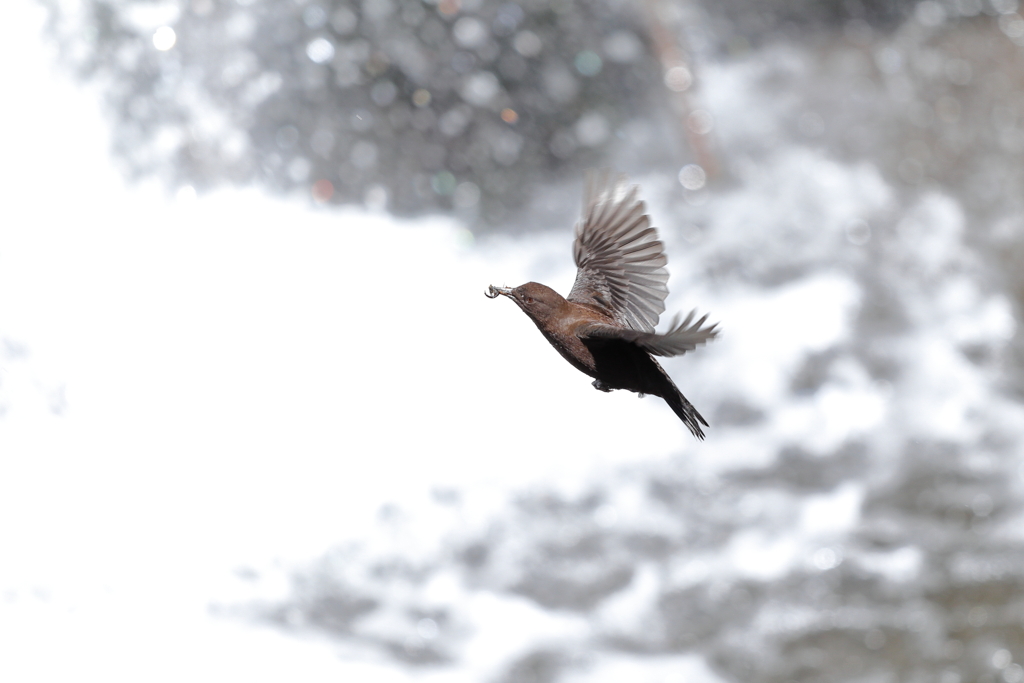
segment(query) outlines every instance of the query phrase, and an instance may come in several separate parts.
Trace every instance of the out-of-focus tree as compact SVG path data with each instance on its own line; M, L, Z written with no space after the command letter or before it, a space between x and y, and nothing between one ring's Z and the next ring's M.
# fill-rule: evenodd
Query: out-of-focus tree
M200 190L224 183L259 183L274 190L311 192L317 202L364 201L402 214L451 209L495 223L522 204L528 189L549 179L554 171L599 164L614 141L664 126L665 102L661 68L649 49L642 6L608 0L584 3L541 0L502 3L471 0L173 0L157 3L128 0L82 0L77 4L42 0L51 13L51 28L64 58L82 78L102 82L115 118L115 152L130 177L159 176L173 188L187 186ZM663 159L678 157L679 144L650 145Z

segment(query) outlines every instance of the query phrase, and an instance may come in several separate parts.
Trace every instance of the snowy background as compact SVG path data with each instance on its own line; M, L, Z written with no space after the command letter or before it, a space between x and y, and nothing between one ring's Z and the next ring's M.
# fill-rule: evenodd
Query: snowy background
M292 680L561 682L916 681L1013 683L1024 680L1024 350L1017 326L1024 290L1024 23L1015 0L810 3L588 3L184 1L163 3L17 0L1 24L4 218L0 222L0 677L4 680ZM567 293L573 278L570 236L586 166L620 167L638 181L669 252L669 311L701 308L722 324L722 338L665 366L712 426L698 444L661 401L594 391L508 302L484 299L485 286L539 280Z

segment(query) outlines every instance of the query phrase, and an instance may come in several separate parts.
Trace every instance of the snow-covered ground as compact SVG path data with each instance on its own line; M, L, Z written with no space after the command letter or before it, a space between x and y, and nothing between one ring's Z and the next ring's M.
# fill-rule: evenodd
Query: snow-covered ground
M267 630L209 616L208 602L236 596L237 568L310 559L340 540L366 535L383 503L400 502L415 509L437 488L465 490L478 519L498 510L510 492L541 481L576 491L595 469L696 448L665 406L624 395L602 396L552 352L515 309L483 297L487 284L545 278L565 290L574 276L566 234L528 244L499 239L475 248L468 231L448 218L405 222L362 210L327 212L238 190L190 201L148 186L126 188L106 154L109 136L93 94L56 73L39 35L41 12L19 3L3 31L4 81L11 101L32 105L6 109L5 217L0 233L0 620L4 644L0 675L4 680L57 680L99 670L110 680L162 677L221 680L227 675L276 681L285 673L315 680L355 674L374 681L371 664L339 662L324 644L299 643ZM560 420L578 418L621 428L573 434ZM562 456L535 447L539 434Z
M1016 332L1013 301L970 240L965 209L939 186L908 193L868 162L839 160L819 146L787 143L731 164L732 182L694 196L660 173L639 178L670 253L669 311L699 307L723 323L722 339L666 366L712 425L707 442L697 444L662 402L619 392L606 396L558 357L510 302L484 299L486 285L540 280L565 293L573 280L568 228L521 240L498 236L478 241L447 217L405 221L357 208L328 212L238 189L201 197L124 184L112 165L96 95L55 72L38 31L42 14L20 2L0 28L3 81L15 107L5 109L4 217L0 229L0 680L49 681L102 675L106 680L195 680L666 681L878 679L1020 680L1024 544L1019 533L1024 412L1006 389L1007 350ZM725 154L745 149L746 114L756 110L763 140L792 112L757 88L765 65L757 59L707 67L703 94ZM780 71L810 69L806 54L766 53Z

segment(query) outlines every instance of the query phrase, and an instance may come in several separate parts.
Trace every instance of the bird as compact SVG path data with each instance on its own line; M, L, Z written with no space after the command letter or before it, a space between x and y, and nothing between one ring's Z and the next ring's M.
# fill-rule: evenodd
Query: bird
M577 270L576 280L567 298L542 283L528 282L515 288L490 285L484 295L492 299L501 295L513 300L538 328L545 338L572 366L593 378L592 386L601 391L623 390L662 397L698 441L706 437L701 427L710 425L686 398L654 356L679 356L717 337L718 323L706 326L707 314L695 321L696 309L680 322L678 314L666 333L655 332L668 292L667 256L639 195L639 186L630 183L626 176L605 170L589 172L586 177L581 218L576 222L573 255Z

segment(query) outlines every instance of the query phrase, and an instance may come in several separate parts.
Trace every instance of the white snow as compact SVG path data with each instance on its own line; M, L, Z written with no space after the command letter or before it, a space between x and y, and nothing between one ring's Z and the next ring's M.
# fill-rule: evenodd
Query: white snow
M915 273L892 289L910 318L902 334L854 340L856 320L873 305L853 273L833 256L869 259L895 195L876 167L838 162L819 150L788 145L760 165L737 163L737 185L716 197L702 243L678 253L669 216L654 220L668 235L673 293L705 263L739 257L751 277L698 282L682 296L722 322L722 338L696 354L666 364L684 391L710 419L726 399L739 399L758 416L750 424L717 426L697 445L661 401L621 392L604 395L554 353L509 301L484 298L486 285L542 280L565 292L573 280L568 229L529 239L494 237L477 243L454 218L397 219L368 209L316 210L301 198L272 199L250 190L223 190L196 198L193 188L126 187L111 162L97 94L58 75L39 36L41 11L22 1L0 23L0 69L11 106L5 107L4 217L0 226L0 663L0 680L244 680L480 681L545 645L573 651L611 633L642 633L659 622L651 610L665 590L733 580L771 581L801 570L828 571L847 561L899 584L920 576L923 554L913 545L853 558L841 543L860 521L868 483L849 479L816 493L756 489L741 498L735 514L749 524L711 552L706 547L635 567L631 582L587 614L543 607L525 597L471 585L453 567L438 569L426 583L397 583L351 644L291 636L211 611L210 606L283 598L290 568L350 541L371 555L395 551L412 565L434 562L450 536L480 532L515 494L546 487L571 497L628 466L677 458L696 478L769 463L794 444L809 458L827 457L850 442L887 447L914 438L970 443L988 430L1017 434L1020 406L993 398L994 369L978 367L962 353L966 345L999 352L1016 331L1012 302L974 279L962 208L940 192L925 192L895 224L896 269ZM761 67L753 62L707 67L704 94L724 146L778 135L788 94L751 118L749 89ZM719 681L702 655L649 656L595 649L564 672L565 681ZM409 614L408 605L440 610L456 604L458 656L452 665L414 669L387 658L364 640L406 634L412 644L448 636L432 618ZM652 506L646 488L617 483L592 515L600 529L638 522L643 531L677 532L686 522ZM755 618L766 634L814 622L809 609L778 604ZM898 384L874 378L858 353L876 343L900 363ZM815 390L795 394L793 379L812 356L834 355ZM776 285L757 280L782 264L800 273ZM803 57L782 50L771 58L799 76ZM850 221L870 223L869 242L847 239ZM136 21L155 23L169 5L155 5ZM337 566L358 582L365 565ZM444 491L458 492L459 504L437 504ZM246 580L240 568L257 568L259 581ZM664 196L673 181L648 186Z

